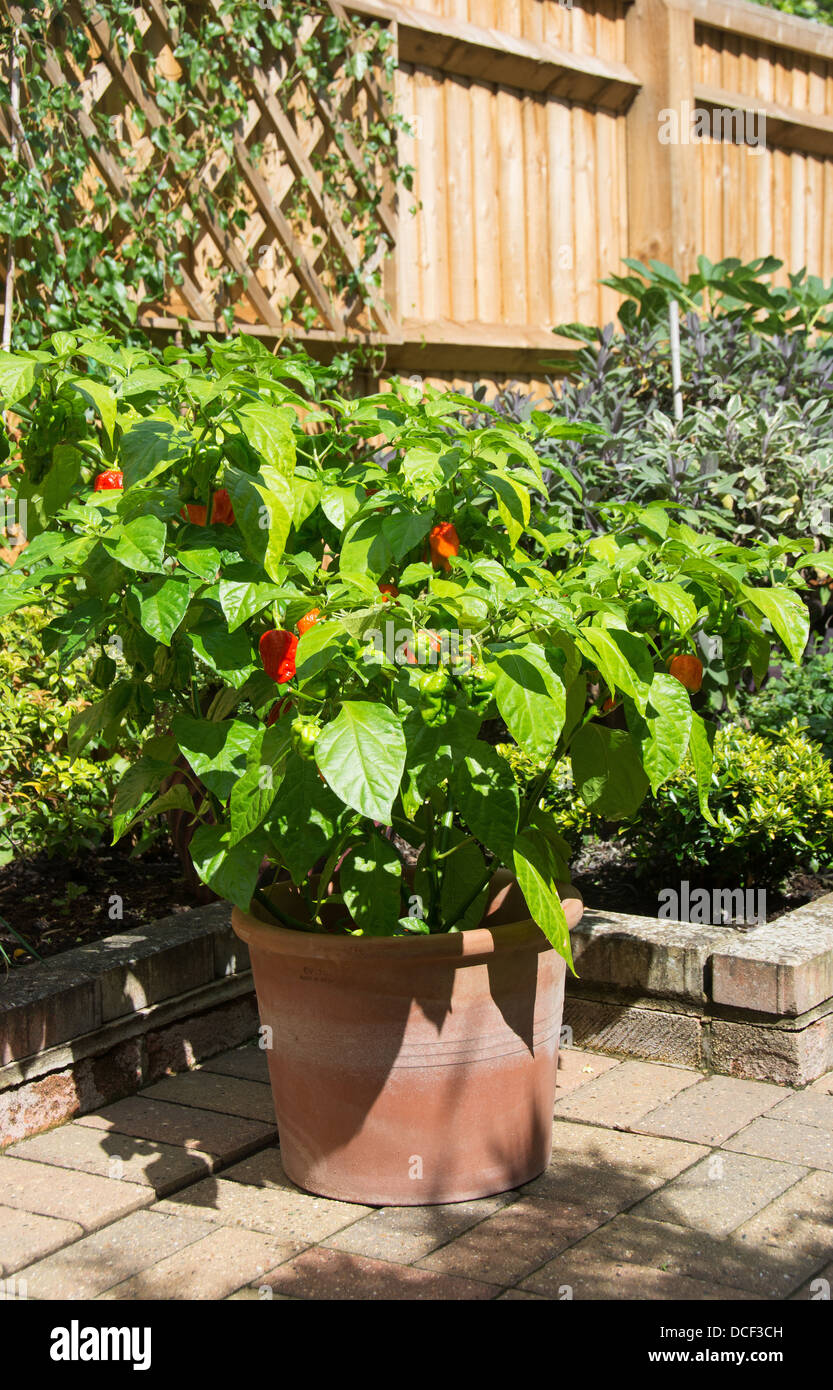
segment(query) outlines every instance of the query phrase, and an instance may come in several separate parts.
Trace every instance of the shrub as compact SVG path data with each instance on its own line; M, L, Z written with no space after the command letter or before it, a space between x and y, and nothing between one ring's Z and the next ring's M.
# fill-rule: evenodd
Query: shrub
M688 759L660 790L656 800L644 802L637 817L622 830L643 873L658 881L690 876L700 883L713 886L760 884L776 886L797 867L816 872L833 867L833 770L819 748L805 736L795 719L771 739L737 726L726 726L716 735L709 801L715 824L705 820L699 802L694 768Z
M403 383L362 400L327 399L310 411L317 369L306 357L278 360L253 338L211 343L196 353L172 345L160 364L100 336L57 334L47 352L6 356L5 399L41 442L36 479L25 442L18 472L43 526L0 586L0 610L56 601L62 611L43 630L47 651L93 652L101 698L70 721L69 753L82 755L92 739L116 748L126 718L149 735L118 788L113 808L116 837L166 808L189 818L194 866L209 888L247 910L253 900L295 930L324 930L327 884L337 878L338 929L363 934L455 931L478 923L497 866L515 875L539 927L568 958L569 935L556 883L568 875L568 852L534 785L523 800L494 743L507 738L549 768L567 753L581 797L597 815L625 818L691 754L704 800L711 774L711 728L697 706L702 670L692 635L731 634L731 671L769 664L768 621L797 660L806 645L808 620L784 546L739 549L680 525L661 507L619 506L613 533L592 537L552 525L540 505L546 494L540 463L523 427L492 417L481 429L461 397ZM304 892L304 921L281 914L263 890L283 872ZM83 436L66 445L67 407L79 395L94 398ZM398 840L420 852L412 882L403 872ZM106 366L108 380L92 383L81 367L89 357ZM587 429L551 419L548 433L573 438ZM121 666L107 654L115 638L121 643ZM320 871L320 897L309 875Z
M99 696L90 679L90 659L79 658L62 669L57 655L44 653L39 633L51 615L36 608L25 608L0 619L0 863L16 851L72 855L96 846L108 835L109 804L127 763L119 754L97 762L85 757L71 761L66 752L71 718Z
M768 735L779 732L794 720L806 731L807 735L821 746L827 758L833 760L833 649L824 653L818 652L809 657L801 667L787 666L770 677L762 691L753 694L739 693L737 712L753 732Z

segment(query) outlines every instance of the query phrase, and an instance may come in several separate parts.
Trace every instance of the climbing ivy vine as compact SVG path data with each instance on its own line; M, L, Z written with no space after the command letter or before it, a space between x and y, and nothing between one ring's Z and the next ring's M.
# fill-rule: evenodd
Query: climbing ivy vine
M250 215L233 144L247 114L251 75L258 66L277 74L276 99L303 126L305 93L329 83L334 72L351 79L355 91L368 71L386 98L390 95L395 63L391 35L383 25L355 23L324 0L263 4L250 0L160 4L146 0L144 11L128 0L32 0L24 6L2 1L2 98L7 140L0 171L0 254L5 262L10 244L15 258L13 346L35 347L50 333L87 324L120 333L128 343L143 337L138 316L166 302L166 286L181 285L189 240L195 233L189 202L199 186L217 228L234 238ZM363 303L379 288L387 242L376 213L386 180L410 182L410 171L396 167L396 129L400 121L387 99L380 110L338 97L331 138L313 143L308 155L327 199L338 208L357 252L352 267L329 244L325 227L315 229L320 275L329 292ZM91 20L108 26L111 52L136 69L164 120L154 127L136 102L100 101L90 101L90 72L101 56ZM213 270L211 294L220 315L230 326L241 277L224 259ZM281 301L277 309L286 326L314 327L318 310L299 292ZM311 221L302 180L296 180L282 208L290 223L309 237ZM359 186L343 151L350 140L360 147L373 177ZM167 65L148 46L152 19L162 20L171 38ZM15 58L20 76L20 116L11 110L9 79ZM92 157L96 151L124 176L115 190ZM199 177L214 158L222 173L209 188ZM250 269L263 265L265 246L250 249ZM248 155L256 166L264 146L248 143ZM14 156L7 139L18 134Z

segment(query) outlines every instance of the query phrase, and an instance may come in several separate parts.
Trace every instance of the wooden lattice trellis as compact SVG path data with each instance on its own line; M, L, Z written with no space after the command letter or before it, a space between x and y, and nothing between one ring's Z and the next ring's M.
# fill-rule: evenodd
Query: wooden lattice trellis
M334 60L325 82L315 82L300 62L287 85L291 61L323 16L312 12L293 53L271 50L263 66L253 64L242 51L234 62L234 78L245 96L245 111L233 134L235 199L244 216L243 226L223 225L216 212L215 195L229 171L229 157L219 145L208 151L196 174L179 179L176 168L165 171L183 223L179 285L169 281L164 302L142 306L141 323L161 325L183 317L202 329L232 322L280 335L301 333L311 338L387 339L395 336L390 274L379 276L396 239L395 187L390 172L362 148L361 133L374 119L389 119L388 97L371 69L358 81L346 68L352 46ZM119 220L118 205L132 210L131 173L159 155L149 136L168 120L157 102L157 80L186 81L176 56L179 33L163 0L146 0L135 12L142 48L123 35L118 43L108 24L107 7L84 0L70 0L63 12L86 31L90 41L89 60L83 72L68 52L54 46L43 67L52 86L72 83L81 102L74 116L89 150L90 166L76 191L78 206L71 216L109 219L108 234L115 248L130 229ZM339 196L329 194L318 165L323 150L339 160ZM205 0L227 35L232 52L235 41L233 19L217 0ZM24 53L27 41L23 7L9 4L8 11L21 36ZM104 185L111 209L105 214L93 195ZM343 6L328 0L329 11L346 24ZM101 115L114 135L110 143L101 137ZM0 138L10 138L5 117L0 123ZM204 94L198 79L194 94Z

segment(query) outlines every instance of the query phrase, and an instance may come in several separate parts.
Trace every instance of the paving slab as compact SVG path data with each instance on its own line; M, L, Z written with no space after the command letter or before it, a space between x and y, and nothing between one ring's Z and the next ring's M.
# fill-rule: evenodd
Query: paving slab
M75 1121L78 1126L196 1149L227 1161L244 1154L254 1146L267 1141L274 1133L274 1125L241 1118L232 1113L226 1114L151 1098L150 1093L156 1086L141 1094L124 1099Z
M77 1223L86 1231L91 1231L153 1201L153 1191L147 1185L98 1176L45 1162L34 1162L25 1158L2 1155L0 1159L0 1189L3 1205Z
M233 1076L268 1084L269 1078L267 1054L265 1050L254 1046L244 1046L220 1054L201 1063L199 1070Z
M577 1248L567 1251L528 1277L520 1286L522 1290L536 1292L549 1299L583 1301L656 1300L681 1300L697 1302L747 1301L754 1296L745 1290L694 1279L630 1262L602 1258L595 1253L583 1253Z
M665 1104L643 1115L636 1127L642 1131L710 1145L717 1145L784 1098L784 1089L778 1086L717 1075L706 1079L696 1073L697 1084L690 1087Z
M448 1301L493 1299L497 1292L495 1285L431 1272L398 1263L382 1261L319 1247L309 1250L275 1270L263 1282L277 1292L308 1299L339 1300L415 1300Z
M556 1101L555 1114L558 1118L580 1119L615 1128L628 1128L661 1103L701 1081L702 1073L692 1070L638 1061L624 1061L616 1068L595 1079L588 1079L588 1084Z
M215 1229L208 1235L134 1275L99 1296L105 1300L212 1300L224 1298L242 1286L263 1278L294 1253L290 1244L256 1232L230 1227Z
M725 1142L724 1148L747 1154L755 1154L789 1163L804 1163L809 1166L833 1172L833 1132L823 1130L818 1126L762 1117Z
M809 1301L830 1301L833 1297L833 1261L819 1270L798 1290L790 1297L794 1300Z
M808 1089L812 1092L820 1092L825 1095L829 1095L833 1096L833 1069L824 1075L813 1081Z
M610 1215L629 1206L701 1159L708 1151L705 1147L652 1136L645 1136L557 1119L554 1125L553 1157L547 1171L520 1190L526 1195L590 1206L603 1215Z
M43 1164L54 1165L53 1170L67 1168L133 1184L143 1184L163 1195L186 1182L211 1172L215 1163L211 1156L200 1151L177 1147L157 1141L151 1142L90 1127L74 1122L14 1145L7 1153Z
M93 1234L29 1266L25 1272L29 1295L37 1299L94 1299L101 1293L210 1233L212 1228L208 1223L162 1214L157 1206L152 1210L139 1210Z
M800 1124L814 1126L833 1133L833 1093L810 1090L785 1097L768 1112L767 1118L774 1120L786 1120Z
M343 1229L324 1242L327 1247L382 1260L411 1263L490 1217L518 1199L511 1193L466 1202L422 1207L391 1207L376 1209Z
M271 1088L268 1083L215 1073L205 1070L195 1070L167 1078L145 1089L142 1094L148 1098L217 1112L225 1116L235 1116L267 1123L274 1130L276 1122Z
M38 1258L75 1240L83 1234L83 1229L78 1223L41 1215L17 1208L0 1205L0 1276L8 1276L17 1272ZM30 1297L33 1291L27 1288L27 1292Z
M420 1268L494 1283L502 1287L514 1283L576 1242L606 1219L596 1211L581 1206L531 1197L523 1197L418 1262Z
M250 1186L238 1181L228 1181L225 1172L222 1178L210 1178L189 1187L158 1204L157 1210L192 1216L211 1223L242 1227L279 1237L292 1246L295 1252L325 1239L371 1212L371 1208L312 1196L288 1184L281 1187Z
M556 1086L556 1100L587 1084L608 1071L622 1065L620 1059L587 1052L574 1048L569 1049L561 1048L559 1052Z
M727 1235L807 1174L808 1168L739 1153L734 1155L725 1150L720 1153L712 1153L634 1207L631 1214L669 1222L714 1235Z
M574 1251L605 1265L632 1265L744 1291L757 1297L785 1299L799 1284L819 1260L803 1250L766 1246L751 1229L748 1234L743 1227L728 1237L718 1237L680 1225L627 1213L620 1215L575 1245Z

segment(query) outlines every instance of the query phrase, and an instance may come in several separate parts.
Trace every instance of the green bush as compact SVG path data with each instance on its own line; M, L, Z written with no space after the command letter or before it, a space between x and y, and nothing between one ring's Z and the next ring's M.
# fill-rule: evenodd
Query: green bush
M83 757L71 762L66 751L70 718L98 695L90 680L91 658L81 657L61 670L58 655L45 655L40 640L40 628L55 614L28 607L0 620L0 863L16 854L42 851L70 856L98 845L108 833L108 809L116 785L127 765L119 753L99 762Z
M708 824L700 809L694 768L688 760L661 789L656 800L645 803L638 817L623 830L641 871L659 879L692 873L703 885L754 884L777 886L791 871L801 868L814 872L833 867L833 770L818 746L805 737L797 720L793 720L771 739L737 726L726 726L716 735L710 806L716 824Z
M770 678L761 692L740 695L738 709L743 720L753 732L768 735L781 731L795 718L813 740L821 745L826 757L833 762L833 650L823 653L817 653L807 659L801 667L787 666L776 676Z
M735 724L719 730L715 739L713 771L709 802L715 825L703 818L693 766L687 758L677 773L661 787L656 798L645 799L636 817L614 826L591 812L576 794L567 762L559 763L542 797L575 855L587 839L621 837L639 875L658 883L678 881L688 876L704 886L749 885L776 887L790 873L800 868L813 872L833 868L833 769L818 746L806 737L796 719L768 738ZM528 785L541 770L516 750L501 748L522 785Z

